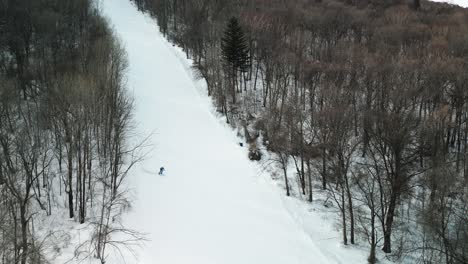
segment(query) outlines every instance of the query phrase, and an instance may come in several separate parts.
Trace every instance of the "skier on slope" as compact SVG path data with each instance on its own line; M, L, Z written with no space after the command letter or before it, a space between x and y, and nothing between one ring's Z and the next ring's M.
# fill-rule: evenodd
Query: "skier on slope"
M163 175L165 170L164 167L161 167L159 173L159 175Z

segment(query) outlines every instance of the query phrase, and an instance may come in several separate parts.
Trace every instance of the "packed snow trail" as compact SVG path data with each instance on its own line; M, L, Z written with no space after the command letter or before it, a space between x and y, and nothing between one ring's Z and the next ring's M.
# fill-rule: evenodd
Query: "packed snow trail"
M131 182L135 189L136 197L132 211L125 216L125 224L129 227L147 233L148 242L136 250L138 260L127 258L125 263L156 264L256 264L335 263L322 254L314 243L295 222L287 212L277 191L266 181L259 176L256 167L248 160L245 150L237 145L233 133L224 127L211 112L207 97L199 94L178 50L172 47L161 35L154 21L141 13L127 0L103 0L102 9L124 45L129 59L128 85L135 97L137 132L150 135L155 150L133 171ZM160 166L166 167L165 176L158 176ZM111 263L118 262L111 254Z

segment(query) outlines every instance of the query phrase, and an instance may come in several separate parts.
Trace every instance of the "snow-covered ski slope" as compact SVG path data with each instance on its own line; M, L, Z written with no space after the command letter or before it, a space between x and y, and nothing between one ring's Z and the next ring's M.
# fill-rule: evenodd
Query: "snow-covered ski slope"
M333 219L325 220L316 215L312 217L307 216L307 228L297 218L297 214L308 213L304 206L292 213L290 204L297 204L292 200L286 200L269 178L260 172L257 166L248 160L246 149L238 146L236 135L214 115L211 101L200 86L203 82L193 80L188 64L182 51L168 43L160 33L154 21L140 12L127 0L103 0L101 7L126 49L129 61L128 85L135 98L137 132L143 135L151 134L150 141L155 147L146 160L133 170L130 183L134 189L135 199L132 210L125 217L125 226L147 233L148 242L136 250L137 259L126 257L123 262L117 253L111 253L107 263L172 264L292 264L364 263L367 251L341 247L339 234L331 228ZM158 176L160 166L167 168L164 176Z
M468 0L432 0L430 1L439 2L446 2L451 4L458 5L462 7L468 8Z

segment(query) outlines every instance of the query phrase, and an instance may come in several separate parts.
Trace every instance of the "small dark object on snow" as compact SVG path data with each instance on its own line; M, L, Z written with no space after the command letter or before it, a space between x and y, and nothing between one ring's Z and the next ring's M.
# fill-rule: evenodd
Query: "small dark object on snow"
M241 142L239 142L240 147L243 147L243 143Z
M248 156L250 160L254 161L258 161L261 160L261 156L262 156L261 152L256 149L250 149L249 152Z
M159 175L163 175L165 169L163 168L165 167L161 167L159 173Z

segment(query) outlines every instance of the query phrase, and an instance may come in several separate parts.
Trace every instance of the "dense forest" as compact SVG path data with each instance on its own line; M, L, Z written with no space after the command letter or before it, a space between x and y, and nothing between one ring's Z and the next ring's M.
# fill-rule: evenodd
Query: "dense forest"
M417 263L468 263L467 157L468 137L468 10L454 6L426 1L382 0L237 0L134 0L136 5L156 18L161 31L174 43L180 46L193 61L200 76L206 80L209 93L230 124L239 129L250 144L251 158L260 159L259 146L264 146L273 153L279 169L284 176L286 194L291 195L296 187L299 197L312 203L314 186L325 190L337 209L343 244L366 243L370 244L369 263L376 263L376 249L395 261L411 260ZM292 161L298 171L293 175L288 175L288 167ZM231 54L237 48L237 58ZM298 188L290 180L300 183Z
M106 255L105 250L117 241L109 241L109 234L121 231L136 239L138 234L124 228L118 224L119 213L129 205L121 184L135 161L134 150L128 140L132 117L132 99L125 91L126 54L107 23L100 15L95 3L90 0L1 0L0 5L0 263L8 264L17 263L47 263L52 257L62 254L61 246L66 244L69 219L91 228L89 241L76 251L76 255L99 258L104 263Z

